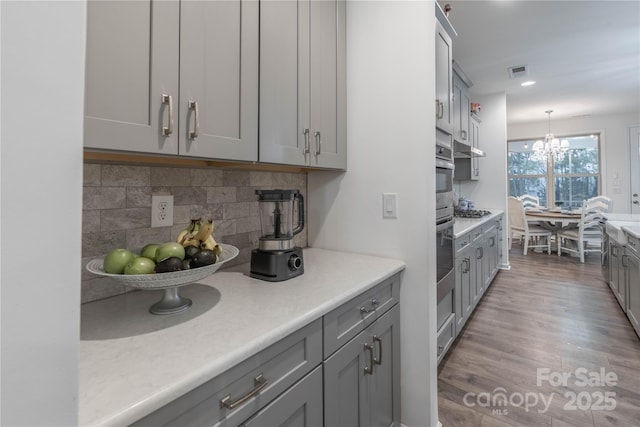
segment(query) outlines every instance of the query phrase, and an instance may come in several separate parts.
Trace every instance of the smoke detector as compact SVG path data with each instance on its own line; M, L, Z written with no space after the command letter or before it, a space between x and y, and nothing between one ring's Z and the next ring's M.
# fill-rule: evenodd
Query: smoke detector
M519 78L527 76L529 71L527 65L525 64L526 65L513 66L508 68L509 77L512 79L515 78Z

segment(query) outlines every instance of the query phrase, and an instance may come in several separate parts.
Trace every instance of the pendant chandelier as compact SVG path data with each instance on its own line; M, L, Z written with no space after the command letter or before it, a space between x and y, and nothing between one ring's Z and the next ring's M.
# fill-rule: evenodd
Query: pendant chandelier
M566 139L561 141L551 133L550 117L553 110L548 110L544 112L548 114L548 132L543 140L536 141L532 146L532 150L537 158L541 160L547 160L551 157L553 157L554 161L560 161L563 159L569 148L569 143Z

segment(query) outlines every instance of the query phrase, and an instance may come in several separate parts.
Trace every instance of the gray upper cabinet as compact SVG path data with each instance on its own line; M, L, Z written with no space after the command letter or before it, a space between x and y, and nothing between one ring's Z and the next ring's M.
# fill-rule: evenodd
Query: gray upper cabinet
M259 4L257 0L224 0L208 1L182 0L180 19L180 114L179 125L180 133L179 152L184 155L211 158L257 161L258 115L258 97Z
M259 137L260 141L259 160L263 162L338 169L346 169L346 3L342 0L318 1L299 0L295 1L267 1L260 4L260 100Z
M258 150L258 5L258 0L230 0L210 2L177 1L93 1L88 3L85 147L235 160L256 161Z
M84 147L92 148L133 151L151 153L178 154L178 132L163 132L163 127L167 128L170 111L168 98L177 103L178 95L179 49L179 2L165 2L139 1L91 1L87 3L86 87L85 96L85 128Z
M453 133L455 141L465 144L470 145L470 126L469 122L470 116L470 101L468 87L461 78L455 71L453 77L453 89L454 93L453 114Z
M453 83L452 68L452 40L450 36L446 31L439 21L436 21L436 44L435 49L436 57L435 61L436 65L436 127L449 134L453 134L453 104L452 100L453 94L452 81Z

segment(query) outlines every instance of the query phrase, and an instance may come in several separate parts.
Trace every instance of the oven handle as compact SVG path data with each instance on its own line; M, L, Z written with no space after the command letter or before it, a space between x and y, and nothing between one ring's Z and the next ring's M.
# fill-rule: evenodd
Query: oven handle
M438 159L436 159L436 168L440 168L454 170L455 168L455 164L444 160Z
M442 219L437 221L436 224L436 232L439 232L454 225L455 221L453 216L447 216Z

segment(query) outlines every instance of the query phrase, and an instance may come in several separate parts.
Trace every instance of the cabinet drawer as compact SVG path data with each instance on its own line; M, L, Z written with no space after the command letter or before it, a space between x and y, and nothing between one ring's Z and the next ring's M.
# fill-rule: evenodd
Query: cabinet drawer
M455 338L455 314L451 314L442 327L438 330L437 341L437 362L439 363L443 359L453 342Z
M193 426L226 426L237 425L251 416L322 362L322 321L318 319L264 350L235 366L228 371L207 382L133 424L135 426L174 426L178 427ZM262 389L243 403L239 403L231 409L224 406L222 402L226 397L229 404L249 395L260 386L262 380L267 381Z
M399 301L400 274L396 275L380 283L373 288L354 298L324 316L324 357L326 358L346 343L388 310Z
M455 247L456 253L459 252L468 246L472 241L472 233L468 233L455 239Z

